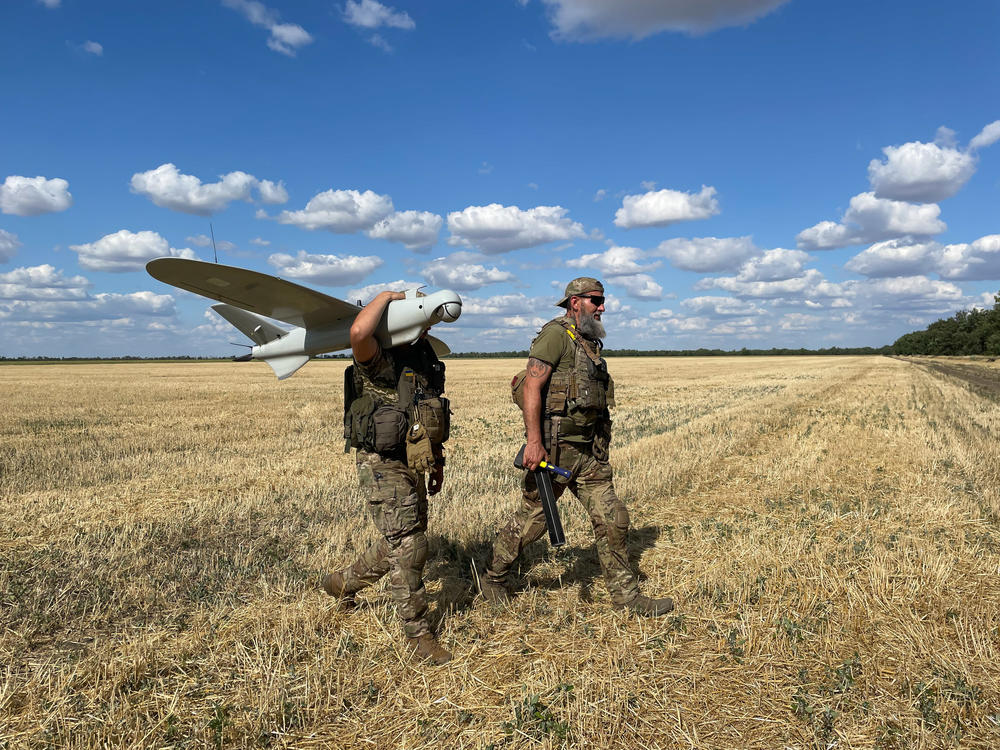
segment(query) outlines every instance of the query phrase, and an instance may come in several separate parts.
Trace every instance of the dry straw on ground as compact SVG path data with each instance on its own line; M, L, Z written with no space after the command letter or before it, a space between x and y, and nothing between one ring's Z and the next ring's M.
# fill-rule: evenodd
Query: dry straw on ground
M613 458L620 493L633 514L632 550L648 593L673 595L676 615L648 621L610 610L585 517L569 496L561 502L569 544L557 554L540 541L522 562L514 604L496 610L474 599L473 568L482 569L495 528L517 502L517 472L510 466L521 432L506 389L515 361L453 361L447 365L455 418L445 490L430 506L431 556L425 575L442 641L457 654L452 664L437 668L409 659L385 588L369 591L357 612L344 614L316 587L321 573L349 561L374 537L355 487L353 460L341 451L341 361L316 362L279 384L264 365L204 364L0 366L0 747L766 748L849 747L1000 747L998 408L994 398L951 374L887 358L612 359L619 392ZM996 365L977 363L989 379Z

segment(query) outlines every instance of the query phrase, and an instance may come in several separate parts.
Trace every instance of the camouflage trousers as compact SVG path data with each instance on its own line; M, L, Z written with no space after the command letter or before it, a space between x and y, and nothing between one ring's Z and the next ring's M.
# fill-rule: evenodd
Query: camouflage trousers
M392 597L407 636L416 637L430 632L426 614L425 590L422 575L427 556L427 500L424 476L410 470L404 461L386 458L376 453L357 450L357 467L360 487L368 502L369 513L383 539L372 546L352 565L342 571L347 591L354 593L375 583L389 573Z
M622 604L633 600L639 593L637 577L629 565L627 539L630 522L628 511L615 492L610 463L594 458L589 444L576 444L560 441L555 455L549 455L552 463L570 470L573 474L569 480L551 473L554 494L558 499L568 487L588 512L594 531L599 559L610 596L614 604ZM487 571L488 578L497 583L503 583L525 547L543 536L547 531L534 473L525 471L520 506L511 520L499 530L494 544L493 557Z

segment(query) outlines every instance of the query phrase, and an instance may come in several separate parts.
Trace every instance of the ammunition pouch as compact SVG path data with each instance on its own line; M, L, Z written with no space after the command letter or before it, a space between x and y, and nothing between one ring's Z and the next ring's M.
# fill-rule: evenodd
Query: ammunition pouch
M398 449L405 441L408 424L406 414L395 405L386 405L376 409L372 415L373 429L373 440L372 447L376 452L383 453Z
M435 397L417 401L414 408L415 416L414 423L422 424L432 444L439 445L447 441L450 435L450 404L449 399L442 397Z
M370 394L362 393L349 404L344 415L344 429L345 445L350 448L359 448L367 450L373 450L376 443L374 415L376 411L376 403Z

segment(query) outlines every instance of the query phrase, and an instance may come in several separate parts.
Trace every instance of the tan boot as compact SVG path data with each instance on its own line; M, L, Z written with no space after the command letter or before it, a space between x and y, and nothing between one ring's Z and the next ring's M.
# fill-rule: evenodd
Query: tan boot
M502 604L510 602L512 597L508 588L501 583L492 581L483 577L480 581L481 592L483 599L487 602L494 604Z
M349 590L343 576L340 572L334 572L325 576L322 581L322 587L324 591L330 595L339 599L338 606L340 609L345 611L353 609L357 604L354 596L354 592Z
M613 605L617 609L626 609L639 615L655 617L664 615L674 610L674 603L672 599L668 598L652 599L642 595L637 595L632 601L621 604Z
M409 646L417 657L431 661L434 665L441 665L447 663L453 658L451 653L442 647L437 641L433 635L428 632L422 635L414 637L408 637L407 641Z

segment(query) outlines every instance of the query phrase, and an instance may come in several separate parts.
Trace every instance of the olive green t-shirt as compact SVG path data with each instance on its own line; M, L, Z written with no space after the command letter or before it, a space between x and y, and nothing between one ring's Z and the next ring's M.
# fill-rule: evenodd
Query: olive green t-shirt
M529 351L529 357L537 359L551 366L556 373L573 369L575 361L575 345L565 328L560 325L547 325L533 341Z

